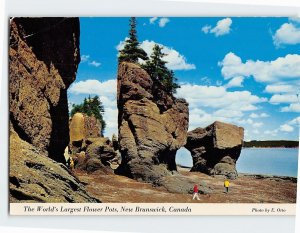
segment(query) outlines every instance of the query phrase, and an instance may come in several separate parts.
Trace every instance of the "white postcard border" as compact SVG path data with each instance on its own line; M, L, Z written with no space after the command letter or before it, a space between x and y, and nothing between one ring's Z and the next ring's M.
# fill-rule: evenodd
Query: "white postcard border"
M72 216L83 216L87 215L92 216L118 216L122 215L135 216L149 216L153 215L164 216L178 216L201 215L211 215L209 216L217 215L236 216L240 215L249 216L292 216L296 214L296 204L284 204L280 203L276 204L267 204L253 203L255 204L219 203L10 203L10 215L26 216L24 215L33 216L41 215L52 216L57 216L61 215Z

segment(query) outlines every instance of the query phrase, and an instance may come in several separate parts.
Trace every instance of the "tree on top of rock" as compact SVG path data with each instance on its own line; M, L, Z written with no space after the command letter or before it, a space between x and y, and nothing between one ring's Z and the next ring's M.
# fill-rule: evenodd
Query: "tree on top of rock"
M118 52L120 52L119 57L119 62L121 62L125 61L130 62L137 63L139 58L143 60L148 60L147 54L141 47L140 49L139 43L137 38L136 23L136 19L135 17L131 17L130 19L130 23L129 38L126 39L124 48L123 49Z
M162 52L162 46L161 48L158 44L154 44L153 51L150 57L150 61L149 59L144 66L143 64L142 66L147 72L150 75L154 82L158 82L158 81L162 83L166 89L166 91L172 93L176 93L176 89L181 87L176 83L177 79L175 76L173 71L168 69L166 66L167 62L161 59L167 55Z
M97 95L92 98L89 95L88 100L86 97L84 100L82 104L78 104L78 105L73 104L72 109L70 114L72 118L74 114L78 112L87 114L89 116L93 116L100 121L101 125L101 134L102 136L106 126L106 123L103 118L103 115L105 111L102 103L98 96Z

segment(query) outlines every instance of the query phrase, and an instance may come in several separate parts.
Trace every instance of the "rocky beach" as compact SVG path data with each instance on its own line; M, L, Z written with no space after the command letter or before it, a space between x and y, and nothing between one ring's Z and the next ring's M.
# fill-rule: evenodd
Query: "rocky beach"
M184 203L196 202L203 203L296 203L297 178L289 177L266 176L251 174L238 174L236 167L244 141L244 128L227 122L214 121L205 127L198 127L189 132L189 104L187 100L176 97L173 90L169 90L166 84L154 78L146 67L130 60L119 61L117 73L117 93L118 131L110 138L104 136L102 132L105 125L95 115L81 111L69 115L67 89L76 78L80 55L80 23L78 18L13 18L10 27L9 69L10 161L9 183L10 191L10 202L20 202L117 203L165 203L169 202ZM175 160L177 151L184 147L190 151L194 163L191 169L177 165ZM200 201L192 200L193 187L196 183L199 187ZM85 106L92 106L99 99L90 97L84 101ZM224 179L230 180L229 193L224 193ZM165 72L172 78L172 73L166 68Z
M214 177L201 173L191 172L186 168L178 167L178 174L174 174L174 176L182 175L190 178L196 184L210 188L211 192L204 194L199 193L200 201L192 200L192 192L193 185L191 184L189 193L181 193L169 192L164 186L154 186L151 184L142 183L122 176L93 174L91 175L78 170L74 173L82 183L83 183L90 194L99 199L104 203L296 203L297 178L285 177L267 176L244 174L240 174L236 180L231 181L229 194L225 194L223 185L224 181L224 177Z

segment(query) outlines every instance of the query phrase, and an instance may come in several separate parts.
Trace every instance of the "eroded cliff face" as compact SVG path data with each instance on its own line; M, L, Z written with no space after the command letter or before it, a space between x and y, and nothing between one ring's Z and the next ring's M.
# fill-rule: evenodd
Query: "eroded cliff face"
M46 202L50 203L67 202L85 203L88 202L101 202L87 193L84 186L80 182L63 164L56 162L48 157L46 153L21 139L13 129L11 126L10 135L10 173L9 177L10 187L10 202Z
M100 202L85 191L85 187L79 181L65 166L64 151L69 141L67 89L75 79L78 64L80 60L79 51L79 18L13 18L10 27L9 72L10 132L10 172L9 176L10 194L10 202Z
M233 179L237 178L238 174L236 168L236 163L240 155L242 147L244 135L244 128L233 125L217 121L205 128L197 128L189 132L188 131L187 144L184 146L190 151L193 158L193 166L191 171L197 171L205 173L211 175L222 175L227 177Z
M38 148L48 152L49 157L59 162L65 162L63 154L65 148L68 144L69 138L67 89L71 83L75 80L78 64L80 62L79 45L79 18L14 18L11 23L10 28L9 71L9 85L10 119L14 129L22 139Z
M177 99L170 94L164 91L164 87L159 84L153 82L150 76L139 65L124 62L119 64L118 73L118 107L119 113L118 117L119 137L119 146L122 157L122 162L120 167L118 168L117 173L122 174L135 179L140 179L147 182L157 182L160 178L172 174L169 172L177 170L175 160L176 151L186 143L186 139L188 126L188 103L183 99Z

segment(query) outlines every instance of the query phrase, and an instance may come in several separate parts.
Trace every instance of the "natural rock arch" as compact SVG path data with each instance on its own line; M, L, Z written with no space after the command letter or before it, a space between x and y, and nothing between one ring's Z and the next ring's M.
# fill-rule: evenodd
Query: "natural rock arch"
M177 166L187 167L192 168L193 164L193 161L192 156L190 151L184 147L181 147L176 153L176 157L175 159Z
M229 178L233 179L237 178L238 174L236 168L236 162L240 155L243 143L244 133L244 128L233 125L217 121L205 128L197 128L189 132L188 131L187 142L185 146L191 152L193 159L193 166L191 171L197 171L205 173L209 175L223 175Z

